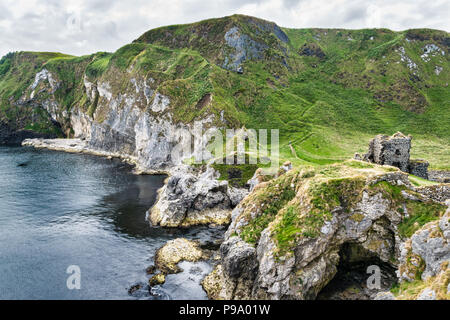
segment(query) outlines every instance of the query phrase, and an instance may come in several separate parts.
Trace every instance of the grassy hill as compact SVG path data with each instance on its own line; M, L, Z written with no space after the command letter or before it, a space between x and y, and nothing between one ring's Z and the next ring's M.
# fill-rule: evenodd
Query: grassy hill
M364 152L371 137L379 133L390 134L399 131L413 136L412 157L429 159L433 168L450 169L450 95L448 84L450 80L449 62L450 35L445 31L418 29L396 32L385 29L346 30L342 29L294 29L282 28L273 23L247 16L236 15L228 17L207 20L192 24L163 27L149 31L131 43L112 53L103 52L81 57L74 57L60 54L23 52L9 54L0 60L0 124L63 135L70 135L69 121L61 123L61 130L56 127L35 101L30 102L29 86L33 83L35 74L44 68L57 75L62 84L53 94L60 108L69 111L76 106L91 114L95 113L97 105L87 100L83 85L84 74L91 81L108 81L125 92L133 90L132 77L153 78L158 92L171 98L170 108L174 121L189 122L214 113L218 122L222 115L227 127L280 129L282 157L298 164L325 164L347 159L357 152Z

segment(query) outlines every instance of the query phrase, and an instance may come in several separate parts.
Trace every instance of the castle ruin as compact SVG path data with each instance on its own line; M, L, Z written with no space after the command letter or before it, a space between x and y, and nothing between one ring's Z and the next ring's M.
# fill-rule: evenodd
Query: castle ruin
M368 152L362 156L358 154L355 154L355 159L374 163L382 165L387 165L394 166L405 172L412 174L425 179L428 179L428 167L429 163L427 161L419 159L411 160L410 157L411 142L412 138L410 135L406 136L399 131L392 136L382 135L378 135L370 141Z

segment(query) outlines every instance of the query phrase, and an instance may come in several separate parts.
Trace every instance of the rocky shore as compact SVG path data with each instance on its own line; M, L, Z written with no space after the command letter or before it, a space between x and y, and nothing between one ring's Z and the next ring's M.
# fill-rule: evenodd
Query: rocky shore
M376 265L380 267L382 273L389 273L394 282L377 290L368 290L364 280L361 285L367 299L380 298L390 286L398 282L397 298L401 299L417 282L435 292L431 297L449 299L448 280L448 264L450 260L450 250L447 244L450 239L447 233L449 196L450 185L445 184L432 188L416 188L408 181L408 175L391 166L366 165L362 162L351 161L343 164L330 166L326 169L292 170L274 180L262 183L233 210L231 224L220 248L221 260L212 273L205 278L202 284L211 299L315 299L327 285L339 275L340 268ZM354 291L346 298L353 299L361 295ZM426 218L435 221L422 226ZM405 272L412 263L413 270ZM413 255L417 260L410 260ZM416 299L417 295L408 298Z
M220 225L229 224L231 220L231 211L248 193L247 188L238 188L230 186L227 180L219 180L220 174L210 166L191 166L182 164L166 170L151 170L139 167L138 157L128 156L118 152L111 152L95 149L89 146L88 142L82 139L37 139L27 139L22 142L23 146L73 153L82 153L105 157L112 157L119 158L135 167L134 174L158 174L163 173L169 175L164 186L158 191L158 197L156 203L149 211L148 219L152 224L167 227L187 227L202 224L213 224Z
M409 180L408 174L394 167L350 160L344 163L318 168L293 169L289 163L283 164L275 176L263 176L259 169L248 182L249 189L232 187L209 165L196 166L180 165L171 168L165 184L159 191L158 199L148 213L148 219L154 225L165 227L187 227L200 224L213 225L230 225L217 253L201 248L198 243L184 239L171 240L156 253L155 266L150 272L149 287L163 285L166 275L183 271L176 265L181 261L196 261L217 258L214 270L201 282L210 299L314 299L318 298L349 299L450 299L448 287L450 254L448 226L450 198L450 185L445 183L416 187ZM24 141L23 145L75 153L86 153L109 157L118 157L135 165L137 160L115 153L101 152L91 149L83 139L31 139ZM342 270L364 270L370 265L377 265L386 276L378 290L369 289L364 282L365 275L355 273L353 277L359 281L356 290Z
M81 153L104 157L111 158L118 158L127 163L135 167L133 172L137 174L167 174L167 171L163 170L153 170L140 167L138 159L135 157L118 152L110 152L103 150L92 148L86 140L77 138L67 139L54 139L32 138L23 140L21 144L23 146L29 146L38 149L44 149L72 153Z

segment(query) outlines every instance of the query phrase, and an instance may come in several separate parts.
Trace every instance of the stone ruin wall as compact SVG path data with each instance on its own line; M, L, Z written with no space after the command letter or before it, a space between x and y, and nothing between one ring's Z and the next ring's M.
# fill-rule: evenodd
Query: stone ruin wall
M367 153L362 157L358 154L355 155L355 159L374 163L382 165L387 165L394 166L405 172L407 172L422 178L428 179L428 162L424 160L411 160L410 157L411 142L412 138L411 136L406 136L399 132L390 137L386 135L378 135L370 141L368 153Z

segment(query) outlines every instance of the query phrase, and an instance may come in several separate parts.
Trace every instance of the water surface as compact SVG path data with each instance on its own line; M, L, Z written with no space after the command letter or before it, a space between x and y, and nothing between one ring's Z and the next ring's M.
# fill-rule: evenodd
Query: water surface
M132 284L149 281L144 269L153 264L154 252L167 241L179 237L208 241L220 239L223 229L193 228L188 230L151 227L145 218L146 212L155 201L157 189L161 187L166 176L139 176L131 174L131 168L117 160L92 156L16 147L0 147L0 299L135 299L126 291ZM212 269L208 262L183 263L184 272L176 275L169 275L165 284L152 290L156 295L140 294L142 299L205 299L206 295L199 285L200 280ZM66 272L68 265L78 265L81 270L81 290L69 290L65 284L69 276Z

